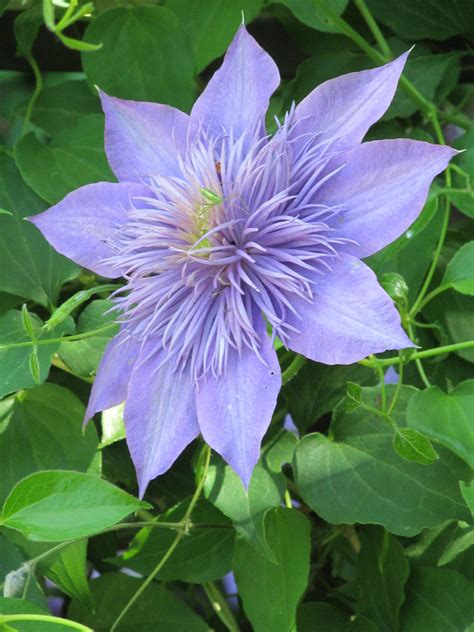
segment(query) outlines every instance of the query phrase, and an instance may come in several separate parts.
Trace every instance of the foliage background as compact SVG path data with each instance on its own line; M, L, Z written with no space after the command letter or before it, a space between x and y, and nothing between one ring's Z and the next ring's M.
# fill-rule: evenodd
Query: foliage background
M1 22L0 97L0 453L0 580L5 596L0 599L0 630L51 631L59 629L199 631L203 630L418 632L472 631L474 624L474 487L470 484L474 462L474 350L472 316L474 288L473 196L471 186L474 175L473 78L474 6L471 0L167 0L163 2L98 0L93 3L0 2ZM41 211L73 189L90 182L114 179L103 154L103 117L93 85L119 97L168 103L188 111L220 60L241 20L242 10L250 31L277 62L284 81L272 101L269 123L322 82L337 75L378 65L416 44L392 106L367 138L407 137L451 144L464 151L434 184L424 211L408 232L368 262L396 302L408 332L421 348L412 355L387 354L347 367L305 363L282 350L285 384L247 496L234 473L195 441L169 472L153 482L143 504L136 499L136 480L123 437L120 406L101 415L82 434L81 423L93 375L115 327L107 313L110 285L55 253L35 228L21 218ZM146 590L131 601L147 576ZM117 620L127 602L130 610Z

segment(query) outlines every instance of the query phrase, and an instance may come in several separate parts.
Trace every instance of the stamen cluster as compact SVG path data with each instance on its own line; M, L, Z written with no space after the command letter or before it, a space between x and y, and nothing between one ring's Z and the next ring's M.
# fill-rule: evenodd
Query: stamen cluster
M245 345L259 354L259 338L255 321L259 312L263 313L274 335L285 343L296 329L287 322L288 312L295 314L293 299L297 296L310 301L316 289L315 274L331 268L331 259L337 256L337 246L345 240L335 237L331 222L342 210L317 203L317 189L336 172L328 167L332 156L328 143L318 143L318 134L299 137L289 115L273 137L261 137L257 129L251 129L237 139L229 135L210 142L203 133L180 158L182 177L153 177L150 187L150 196L131 199L130 220L114 239L115 255L110 259L127 279L126 292L115 298L128 332L145 343L150 339L182 368L190 363L194 379L198 380L209 371L216 376L224 371L229 347L239 350Z

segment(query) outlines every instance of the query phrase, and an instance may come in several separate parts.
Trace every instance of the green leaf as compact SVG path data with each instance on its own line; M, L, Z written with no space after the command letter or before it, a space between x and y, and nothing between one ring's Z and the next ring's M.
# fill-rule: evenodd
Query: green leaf
M57 203L68 193L83 185L101 181L113 181L114 177L108 165L104 149L104 117L100 115L90 115L84 117L73 127L57 134L49 144L43 144L38 140L33 132L22 137L15 147L15 157L23 177L36 193L52 204Z
M404 73L422 95L428 100L434 100L437 89L446 75L457 77L459 72L459 54L450 52L443 54L417 54L417 48L411 54L405 66ZM403 89L399 88L383 120L388 120L398 117L406 117L410 116L419 110L419 106ZM404 41L395 46L395 53L399 54L405 51L408 46Z
M242 21L243 15L247 24L257 16L263 6L263 0L242 0L238 3L233 3L226 0L215 0L211 3L206 0L195 0L191 3L187 0L167 0L164 5L178 17L192 48L195 65L195 71L198 75L209 63L223 54L226 50Z
M310 602L304 604L298 608L297 619L297 632L377 632L376 627L368 620L357 615L350 614L328 603L318 602Z
M31 299L45 306L56 302L60 288L64 282L73 278L78 274L80 268L54 251L35 227L23 218L45 210L46 205L24 182L13 160L5 154L0 153L0 206L11 210L15 216L11 217L4 215L0 216L0 290Z
M35 104L32 115L32 122L53 137L60 132L73 129L82 118L90 114L101 114L100 106L97 94L93 92L84 80L69 80L62 83L44 88Z
M376 624L378 632L399 632L399 614L400 608L405 599L404 587L409 575L409 564L402 546L398 540L380 527L370 526L363 530L362 547L357 562L357 584L359 592L358 612L364 614L368 619Z
M174 581L178 580L190 583L202 583L218 579L230 571L234 549L235 532L229 519L207 501L203 500L196 505L192 515L193 528L187 537L183 539L156 578L165 581ZM153 527L142 529L131 543L130 549L116 562L145 576L151 573L172 543L176 536L176 532L170 529ZM188 499L160 516L159 522L178 522L182 519L189 504ZM199 528L200 524L212 524L213 528ZM222 525L221 529L216 525Z
M295 452L294 464L297 486L305 501L325 520L334 524L375 523L383 526L392 533L406 536L418 534L424 527L434 527L449 519L469 520L468 512L458 488L459 479L470 480L472 472L463 462L443 448L439 448L440 459L429 466L403 460L392 448L392 428L378 416L360 407L351 413L345 413L343 401L335 410L330 430L330 438L319 434L308 435L300 441ZM400 428L406 426L405 418L407 403L416 390L410 387L402 387L392 416ZM377 408L379 393L377 388L365 388L363 393L365 403ZM393 396L394 387L387 387L388 397Z
M14 487L4 503L1 522L6 526L20 531L30 539L34 540L54 542L85 537L103 531L139 509L148 505L96 476L77 472L56 470L35 473L25 478Z
M293 509L278 508L269 512L266 523L266 542L274 553L276 564L257 554L251 546L243 540L237 541L234 565L234 573L245 612L250 621L255 632L287 632L295 628L296 610L299 601L306 588L308 580L311 545L310 538L310 524L304 515Z
M452 570L435 568L420 568L413 570L407 585L407 598L401 612L401 631L406 632L418 632L426 630L433 632L445 632L449 630L457 632L467 632L472 629L472 624L474 620L474 583L468 581L460 574Z
M37 5L28 8L17 15L14 22L14 29L17 46L17 54L23 56L27 57L31 55L33 45L36 39L40 27L43 21L43 16L41 7Z
M474 8L471 0L430 0L428 4L425 0L385 0L381 2L377 0L367 0L367 4L377 19L387 26L400 37L408 41L415 39L424 39L445 40L457 34L472 32L474 20Z
M459 210L470 218L474 218L474 191L472 185L474 181L474 134L472 129L452 143L458 149L464 149L464 151L456 157L455 162L464 172L464 174L453 172L453 187L461 190L458 192L449 192L448 196L450 200Z
M59 352L60 358L70 370L79 375L89 376L94 375L107 345L119 330L118 325L95 336L81 340L62 343ZM97 329L114 322L117 318L117 311L108 312L114 306L110 300L97 300L91 302L82 312L78 320L77 333L83 333Z
M317 49L311 58L304 60L298 68L295 78L282 88L284 96L285 109L289 109L294 101L298 103L304 99L314 88L326 81L347 73L366 69L368 64L367 57L359 51L353 48L353 44L347 38L341 42L337 41L338 36L322 36L320 33L315 44L321 41L325 44Z
M54 559L46 558L47 562L46 569L42 569L40 565L40 570L64 592L70 597L79 601L89 608L94 608L94 600L93 600L86 574L87 550L87 540L83 539L72 543L64 549Z
M49 611L39 607L32 603L23 599L15 598L8 598L0 597L0 614L4 615L13 614L28 614L45 615L52 616ZM59 620L54 622L26 622L16 621L11 623L10 631L13 630L16 632L71 632L71 627L60 623Z
M84 41L94 43L103 42L101 50L90 53L83 53L82 58L83 67L90 85L96 85L114 96L131 99L166 103L187 111L191 107L194 95L193 70L193 61L190 49L182 27L176 16L165 8L153 6L137 6L124 8L116 8L101 14L91 22L85 32Z
M474 517L474 482L467 484L461 481L460 486L462 495L472 514Z
M297 617L297 628L298 632L341 632L345 625L349 625L349 617L342 611L336 607L327 603L321 602L310 602L304 604L298 608Z
M126 435L125 427L123 417L124 407L124 403L118 405L105 410L101 413L101 426L102 430L100 448L104 448L118 441L125 439Z
M301 22L319 31L328 32L339 32L339 29L331 20L320 5L312 0L279 0L282 4L286 5ZM348 0L325 0L325 3L335 15L341 15L348 4Z
M284 386L282 391L287 401L288 411L301 432L305 431L321 417L331 411L334 406L346 395L346 383L351 382L357 382L362 385L367 385L375 382L375 374L356 364L348 366L329 366L313 362L307 361L295 377Z
M71 543L57 551L52 550L57 546L53 543L34 542L25 538L20 532L8 530L5 534L9 541L9 547L14 545L17 551L21 550L20 558L25 561L48 554L35 563L34 569L36 576L42 576L51 580L66 594L83 600L87 605L92 607L93 603L86 578L86 561L87 543L86 539ZM45 601L41 593L41 603L29 596L30 601L34 601L40 605L45 605ZM21 596L22 589L17 594L8 596ZM31 585L37 586L36 582L31 582ZM18 569L20 564L12 568ZM1 549L1 537L0 539L0 553Z
M420 432L412 428L400 428L395 433L393 440L393 445L396 452L403 458L407 460L426 465L430 465L438 459L438 455L428 438Z
M98 50L102 47L102 43L96 44L89 43L77 39L66 36L62 33L57 33L58 37L64 45L72 50L75 50L83 52L93 52Z
M430 529L423 531L415 541L407 542L406 553L410 559L412 566L421 567L427 566L436 567L441 565L441 559L448 548L469 531L474 529L464 522L451 521L445 523L434 529ZM464 571L463 566L463 561L462 557L449 567L452 569L460 572L470 579L469 574L471 574L472 564L469 565L468 576Z
M460 211L469 217L474 218L474 191L460 191L458 192L448 192L447 196L454 206Z
M474 240L463 245L450 261L447 267L441 285L448 284L460 293L473 296L474 294Z
M458 343L472 340L473 336L472 316L474 308L474 297L461 294L453 290L447 290L435 298L427 305L426 312L431 322L438 321L449 334L449 343ZM456 350L457 355L469 362L474 363L474 349L470 348Z
M93 424L89 424L86 430L82 431L82 423L84 416L84 406L72 392L56 384L47 384L26 392L15 398L11 398L0 403L0 502L4 500L13 486L26 476L40 469L71 469L86 471L92 463L98 443L97 435Z
M42 9L44 22L46 26L49 30L54 31L55 29L55 7L51 0L42 0Z
M21 597L26 587L27 573L27 568L23 566L26 560L22 551L14 544L8 541L2 536L0 536L0 586L3 586L3 592L4 596L13 597ZM46 601L36 581L30 581L25 597L30 601L41 607L46 606ZM11 581L12 573L16 574L16 581ZM10 582L10 586L5 586L5 581ZM9 580L5 579L10 574Z
M4 12L10 1L11 0L0 0L0 16L3 15Z
M37 383L31 373L29 364L32 350L32 345L1 350L1 346L31 341L30 336L24 331L21 313L12 309L0 318L0 397L20 389L33 387ZM38 373L37 378L39 382L43 382L47 379L53 354L57 352L60 346L60 342L53 342L49 344L41 344L37 346ZM43 322L33 313L30 317L38 340L56 339L61 337L64 333L69 333L73 331L74 323L70 317L51 331L47 332L41 329Z
M221 459L213 457L208 472L204 488L206 498L231 519L237 532L262 555L274 560L273 552L268 546L265 540L265 516L269 509L280 505L286 488L286 480L281 471L282 463L291 461L296 441L295 436L286 431L280 431L264 449L261 458L254 469L247 492L240 479L231 468L224 464Z
M152 582L143 593L138 601L132 606L123 619L117 630L144 632L209 632L209 626L172 592L160 586L156 582ZM131 577L121 573L106 573L91 582L92 593L97 606L93 613L76 601L72 602L69 612L69 617L93 628L95 632L109 632L113 624L123 608L142 584L143 580Z
M5 313L18 306L22 303L22 298L18 296L4 292L0 292L0 316L3 316Z
M462 533L456 534L456 538L451 540L448 544L438 562L439 567L450 563L467 550L474 546L474 527L465 525L459 528Z
M415 393L409 403L407 411L407 422L409 426L422 432L434 440L439 442L447 447L474 468L474 379L460 383L451 393L445 393L439 388L435 386Z

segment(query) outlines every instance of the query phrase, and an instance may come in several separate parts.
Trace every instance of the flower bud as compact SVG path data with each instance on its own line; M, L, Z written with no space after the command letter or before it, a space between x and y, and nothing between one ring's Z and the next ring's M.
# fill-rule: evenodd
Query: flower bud
M383 288L399 307L406 307L408 304L408 291L409 289L404 277L397 273L386 273L381 277L380 283Z

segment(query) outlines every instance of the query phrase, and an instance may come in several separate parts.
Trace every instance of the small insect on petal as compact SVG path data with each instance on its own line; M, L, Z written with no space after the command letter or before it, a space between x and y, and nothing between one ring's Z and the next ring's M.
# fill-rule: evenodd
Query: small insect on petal
M211 190L203 187L202 186L199 190L202 195L206 200L212 204L221 204L223 203L223 199L217 194Z

